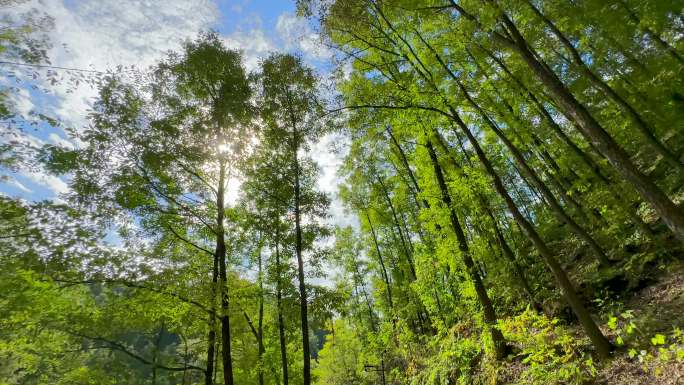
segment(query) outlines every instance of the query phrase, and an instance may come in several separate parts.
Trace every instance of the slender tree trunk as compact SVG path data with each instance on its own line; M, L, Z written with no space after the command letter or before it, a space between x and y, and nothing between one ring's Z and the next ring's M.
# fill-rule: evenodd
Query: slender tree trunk
M207 365L205 373L205 385L213 385L213 377L215 356L216 336L216 302L219 270L218 267L218 259L215 253L213 260L212 278L211 291L211 303L210 312L208 320L209 334L208 332Z
M263 283L262 262L261 253L259 249L258 260L258 274L260 295L259 300L258 327L257 331L258 339L258 358L259 362L258 373L258 377L259 385L264 385L264 376L263 367L264 365L263 358L265 351L263 336L263 329L264 307L264 292Z
M420 211L422 202L422 207L429 209L430 207L429 202L424 198L419 200L418 196L420 195L421 191L415 176L410 166L405 152L394 135L390 126L386 126L386 131L388 134L399 158L407 173L412 184L407 185L409 189L414 191L413 195L418 211ZM419 224L419 235L424 242L423 230L418 219L417 213L414 213L415 222Z
M182 377L181 381L181 385L186 385L187 380L188 376L188 369L187 364L188 366L189 349L187 341L187 339L184 334L185 333L179 333L179 335L183 342L184 350L183 359L184 357L184 368ZM206 368L205 370L205 375L206 373Z
M229 301L227 281L227 272L225 236L224 224L225 206L224 200L226 177L226 164L224 160L219 161L219 185L217 191L217 214L216 221L217 227L216 256L219 262L219 278L221 297L221 314L220 318L221 322L222 352L222 359L224 378L225 385L234 385L231 351L230 319L229 316Z
M278 320L279 338L281 358L283 381L283 385L288 385L289 380L288 369L287 350L283 312L282 299L282 267L280 259L279 244L279 231L277 228L276 233L275 248L276 266L278 273L276 285L277 308L278 314Z
M363 293L365 303L368 310L369 317L369 321L371 328L374 332L378 331L372 306L368 293L363 285L363 279L357 263L355 263L354 266L355 272L354 270L355 280L357 285Z
M495 232L497 242L502 250L502 254L507 258L514 268L515 277L519 279L519 283L529 298L532 304L535 309L541 309L541 305L536 302L535 296L524 272L522 268L517 261L513 252L500 229L497 221L486 198L477 191L476 194L480 208L485 212L492 222L492 226ZM437 143L442 150L447 154L449 159L455 169L460 170L455 158L450 154L450 150L446 142L440 133L435 129L433 133ZM473 167L465 148L459 140L460 147L466 160L468 166ZM462 171L458 171L459 175L463 177L467 177Z
M553 22L549 19L533 4L529 1L526 1L528 5L539 18L540 17L570 54L573 62L593 85L600 90L615 103L632 122L637 129L644 137L649 145L655 149L681 176L684 176L684 164L668 149L656 138L654 131L636 110L610 86L593 72L585 63L581 55L568 39L556 26ZM628 11L630 10L625 6Z
M152 364L152 385L156 385L157 375L157 367L159 351L162 335L164 327L164 322L162 322L156 339L154 348Z
M421 207L421 205L417 193L413 188L410 181L407 176L405 171L402 170L391 158L387 162L391 165L395 172L400 178L402 182L407 188L409 194L413 200L414 205L411 205L410 209L410 213L415 223L419 223L420 222L417 216L417 212ZM422 237L423 234L418 234ZM394 150L391 151L395 152Z
M391 140L391 144L392 143L396 149L400 159L405 168L413 186L415 190L416 194L420 194L421 190L418 184L414 174L410 167L407 157L404 151L394 135L392 131L390 126L386 126L386 131ZM422 202L425 208L429 208L429 203L423 198Z
M494 229L497 242L501 249L504 256L509 262L513 266L514 272L520 286L528 296L533 308L537 310L541 310L541 306L537 301L528 279L522 268L518 262L513 251L506 240L490 208L486 205L485 209L487 214L492 222L493 229Z
M399 235L400 241L405 254L410 271L411 281L415 281L416 275L415 266L412 257L412 250L408 247L404 234L400 225L397 213L393 204L388 190L386 186L382 180L379 175L376 175L376 179L382 191L389 208L392 215L394 225ZM406 237L410 237L407 232Z
M582 160L593 173L600 175L602 180L605 179L599 166L592 160L590 156L579 148L562 129L554 119L549 111L528 87L523 84L521 80L510 71L503 61L491 52L482 47L480 47L489 57L495 61L498 65L514 82L533 104L542 117L547 123L557 137L578 157Z
M213 382L216 383L217 376L219 364L218 366L218 355L215 355L214 361L213 378ZM221 349L221 339L217 339L216 344L216 351L220 351Z
M298 156L299 140L297 129L293 121L293 151L294 173L295 182L294 187L295 203L294 207L295 219L295 253L297 258L300 301L301 331L302 335L303 371L303 381L304 385L310 385L311 381L310 351L308 329L308 304L305 281L303 256L302 251L301 207L300 174L300 168Z
M444 310L442 306L440 298L439 293L437 290L437 285L433 286L433 293L436 303L437 307L438 315L441 321L446 325L446 319L444 314Z
M452 228L456 236L463 261L474 285L479 301L483 308L484 317L489 329L495 348L497 359L503 359L509 351L502 333L496 326L497 320L496 313L479 274L476 269L474 262L471 256L467 241L460 224L455 209L452 204L451 198L436 154L429 139L426 143L441 193L441 200L449 211L450 220Z
M474 135L454 110L451 110L453 120L468 138L482 164L492 179L496 190L508 207L515 220L533 243L553 274L566 300L579 320L601 358L609 358L612 346L602 333L577 294L568 276L552 253L533 227L520 212L504 186L501 180L483 151Z
M535 154L537 158L541 161L541 166L545 165L547 169L545 173L547 178L561 196L562 200L573 209L575 213L585 219L587 218L579 203L572 198L568 193L573 183L563 175L563 171L545 147L543 141L535 134L534 130L528 130L533 145L528 145L531 148L530 153ZM524 143L529 141L515 130L515 126L524 127L525 123L518 117L513 108L508 102L505 97L494 84L491 84L496 96L498 96L505 108L505 113L498 108L496 108L499 115L505 120L509 115L515 124L510 124L512 131L517 139ZM478 68L491 83L491 79L489 76L477 62L474 56L468 51L470 57ZM491 97L485 95L489 103L496 107L499 103L495 102ZM603 220L603 224L607 225L601 216L597 219ZM569 171L576 177L577 177L573 170Z
M388 273L381 253L376 233L369 214L368 209L364 209L365 213L371 232L372 237L378 258L381 268L382 275L385 282L389 306L392 311L394 307L393 302L392 291Z
M500 68L507 74L535 106L538 111L557 137L570 149L572 153L584 163L589 171L600 181L604 183L611 193L620 207L626 212L633 223L635 223L646 236L653 237L653 231L643 220L638 214L632 205L624 199L616 186L602 171L599 165L593 161L591 157L577 146L555 121L548 110L537 98L508 68L501 60L489 51L481 47L484 52L497 63Z
M376 174L376 178L386 200L393 218L393 227L399 235L398 240L394 230L392 233L394 243L401 243L403 252L409 267L409 278L410 282L414 282L417 278L415 269L415 265L412 256L412 247L410 243L410 236L408 232L404 233L398 215L390 197L388 189L380 177ZM435 332L431 325L427 320L430 318L420 300L416 300L415 296L411 295L413 292L409 285L408 290L409 301L417 306L419 309L416 313L419 323L421 332L428 330ZM403 278L403 270L399 269L400 275L401 273Z
M523 172L522 175L532 182L541 192L546 202L551 208L554 214L558 216L560 220L568 224L573 232L586 242L593 251L600 263L607 266L610 262L601 248L589 233L580 226L569 216L565 212L546 185L539 178L534 171L529 166L521 153L482 109L471 97L469 93L462 83L459 78L443 60L440 55L420 34L416 32L418 36L425 46L432 52L434 56L443 68L456 83L467 100L483 119L486 123L504 143L513 156L516 162ZM453 107L445 100L445 104L453 111ZM433 88L437 91L440 90L432 83Z
M684 243L684 212L654 183L634 165L629 156L600 125L583 105L576 100L574 96L554 73L545 65L538 60L514 24L507 16L503 14L502 19L513 36L513 44L507 46L513 48L550 93L565 115L577 124L583 134L590 139L593 143L615 168L639 193L651 206L675 235Z
M672 56L673 59L677 61L680 65L684 64L684 59L671 45L661 38L659 34L655 32L646 26L643 25L638 17L629 7L624 1L618 1L623 7L632 21L636 24L637 28L642 29L644 33L656 43L661 49L665 51Z
M423 40L423 41L433 53L438 61L456 83L460 89L463 95L469 103L478 113L484 121L503 143L509 151L520 168L524 176L534 184L537 189L539 189L545 200L556 216L563 222L567 223L571 230L581 238L592 250L599 261L603 265L609 265L610 262L602 249L589 233L568 215L542 180L537 176L535 172L527 163L525 159L517 148L506 136L496 123L494 123L488 115L472 97L458 77L446 64L432 46Z

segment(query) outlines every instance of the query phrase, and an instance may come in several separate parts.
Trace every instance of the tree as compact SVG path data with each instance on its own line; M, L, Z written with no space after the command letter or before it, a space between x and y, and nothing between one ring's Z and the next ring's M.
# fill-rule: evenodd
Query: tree
M285 177L290 183L292 190L291 200L286 200L293 210L294 222L294 248L297 261L299 286L304 385L309 385L311 381L307 290L305 281L304 260L304 252L312 248L317 237L325 234L325 230L316 224L316 219L323 217L329 200L322 194L315 191L315 164L302 153L306 152L310 143L320 138L326 129L325 122L321 117L323 111L320 97L317 94L317 80L312 70L302 64L301 58L290 55L275 54L262 61L260 110L264 125L262 139L270 153L282 158L286 165Z
M227 186L243 154L250 114L248 100L251 92L238 52L225 49L216 35L209 33L186 45L182 54L171 54L167 60L160 64L150 79L144 79L140 90L112 79L103 89L92 118L93 126L84 132L82 139L89 145L81 150L72 185L76 193L75 199L89 206L97 206L109 213L130 213L140 218L143 228L162 242L184 243L212 256L213 263L209 297L210 306L206 376L206 383L211 383L215 350L215 316L221 324L222 359L224 379L228 385L233 383L228 286L226 232ZM203 239L213 239L213 246L207 245ZM214 304L218 295L220 308Z

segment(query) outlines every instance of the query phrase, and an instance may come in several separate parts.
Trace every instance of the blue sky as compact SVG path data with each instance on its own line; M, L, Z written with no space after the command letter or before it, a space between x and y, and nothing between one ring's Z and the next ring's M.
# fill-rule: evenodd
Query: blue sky
M152 65L169 50L177 49L185 38L193 38L200 30L215 29L220 33L228 47L243 49L247 70L256 70L260 58L273 51L284 51L297 53L323 74L329 67L332 53L318 44L318 37L306 20L295 16L295 0L31 0L24 4L4 11L16 16L30 9L39 9L54 18L54 26L48 31L53 48L48 52L52 65L66 67L105 70L121 65L142 68ZM63 129L69 127L78 130L87 125L87 112L97 91L83 84L70 93L64 85L51 89L48 95L32 90L31 85L44 86L45 78L44 72L36 81L26 78L19 85L15 97L17 110L27 118L33 112L45 113L62 121L61 127L54 127L41 123L20 133L16 130L4 128L0 133L0 141L18 141L35 145L56 144L67 147L78 146ZM4 173L7 178L0 182L0 193L31 200L53 199L69 189L64 180L36 169L25 168L13 173ZM335 171L341 159L328 151L333 138L325 138L312 148L313 156L318 162L322 171L319 186L325 191L334 195L336 188ZM336 200L332 206L333 222L343 218L341 204ZM12 68L0 67L3 74L0 80L8 82L7 73Z
M229 34L233 32L238 28L249 29L256 27L263 27L270 32L273 32L279 16L285 13L295 13L295 2L286 0L231 0L229 1L223 0L217 2L219 10L221 14L217 29L224 34Z

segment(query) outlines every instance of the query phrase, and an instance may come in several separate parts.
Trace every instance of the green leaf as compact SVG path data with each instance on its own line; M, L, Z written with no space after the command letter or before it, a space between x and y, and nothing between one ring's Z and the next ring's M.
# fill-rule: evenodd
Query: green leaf
M654 346L663 345L665 344L665 336L661 334L656 334L652 339L651 337L651 342Z
M608 321L607 325L610 330L616 330L617 328L617 324L618 318L613 316L611 316Z

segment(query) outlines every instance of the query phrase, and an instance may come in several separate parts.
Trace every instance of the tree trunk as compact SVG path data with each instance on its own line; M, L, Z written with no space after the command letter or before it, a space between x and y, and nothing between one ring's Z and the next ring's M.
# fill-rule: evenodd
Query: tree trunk
M684 243L684 212L670 198L633 164L629 156L599 124L584 106L576 100L574 96L554 73L538 60L522 36L513 23L507 16L503 14L502 19L514 37L513 44L507 45L514 49L524 61L536 77L543 83L565 115L577 124L583 134L591 141L616 169L639 193L651 206L675 235Z
M673 47L660 37L660 35L649 28L645 26L643 26L637 15L634 13L624 1L617 1L621 4L637 27L638 28L642 29L644 33L652 39L661 49L665 51L673 57L680 65L684 64L684 59Z
M561 221L567 223L573 232L586 242L593 251L599 261L603 265L607 265L611 263L596 241L592 238L590 234L580 226L569 216L565 212L546 185L539 178L534 171L529 166L520 152L498 127L472 98L467 90L458 77L444 61L436 50L418 32L418 36L425 46L431 51L435 58L458 86L461 91L469 103L478 113L486 123L504 143L513 156L516 162L523 172L522 176L532 181L536 188L540 190L546 202ZM451 111L455 111L453 107L444 100ZM436 91L439 89L433 84Z
M406 169L416 194L420 194L421 190L413 173L405 153L391 130L390 126L386 126L386 131L390 138L392 143L396 149L399 155L400 159L402 163ZM422 202L425 208L429 208L429 203L423 198Z
M224 160L219 161L219 184L217 192L217 215L216 219L217 229L217 237L215 254L219 262L219 271L221 299L221 319L222 354L224 381L226 385L234 385L233 375L231 351L230 320L229 315L229 302L227 280L226 251L224 223L225 207L224 201L226 172L226 164Z
M522 268L517 261L513 252L500 229L495 217L486 198L477 191L476 194L480 208L485 212L490 219L495 233L497 242L502 250L502 254L506 257L513 266L515 275L519 279L519 283L529 298L532 304L535 309L541 309L541 305L536 302L535 296L524 272ZM435 129L433 133L439 146L447 155L454 167L460 170L456 161L450 154L450 150L441 134ZM459 139L460 148L469 167L474 167L469 158L468 154ZM462 172L458 172L461 176L466 177Z
M264 385L264 380L263 365L264 367L263 357L265 350L263 338L263 329L264 307L264 295L263 282L262 265L261 252L259 248L258 261L258 274L260 294L259 301L258 326L257 332L258 338L258 358L259 362L258 373L258 377L259 385Z
M399 235L402 247L404 251L410 271L411 281L416 281L416 275L415 266L412 257L412 249L408 246L398 218L398 216L393 204L387 188L382 180L379 175L376 174L376 179L381 188L384 197L390 209L395 227ZM406 236L408 239L409 235L407 232Z
M455 209L452 204L451 198L436 154L429 139L426 143L441 193L441 200L449 211L450 220L452 228L457 238L461 255L467 271L474 285L481 306L482 304L485 321L488 325L496 353L497 359L501 359L506 356L509 348L501 332L497 327L497 320L496 313L479 274L476 269L474 262L471 256L467 241L460 224Z
M156 385L157 377L157 368L159 352L160 345L164 328L164 322L162 321L155 343L153 351L152 370L152 385Z
M501 59L483 47L480 47L489 57L495 61L502 70L506 73L529 99L558 138L571 149L571 151L583 161L592 172L601 176L601 179L605 179L599 166L593 161L589 155L580 149L567 135L553 118L551 114L543 104L528 87L523 84L521 80L512 73Z
M205 373L205 385L213 385L213 377L215 356L216 336L216 301L218 281L218 259L216 255L214 255L213 260L212 280L211 289L211 304L208 322L209 330L208 336L207 359L207 365Z
M301 209L300 172L300 167L298 158L299 140L296 128L296 125L293 129L293 151L294 173L295 182L294 187L295 203L294 207L295 219L295 253L297 258L300 301L301 331L302 335L303 371L303 385L310 385L311 381L310 352L308 329L308 306L304 270L304 265L302 251Z
M520 168L524 176L534 184L537 189L539 189L546 202L561 222L567 223L571 230L585 242L592 250L599 261L603 265L609 265L610 262L602 249L589 233L568 215L556 199L553 194L542 180L537 176L535 172L527 163L525 159L517 148L506 136L503 132L471 97L470 94L460 80L439 56L430 46L439 62L457 84L465 98L469 103L478 113L484 121L503 143L509 151Z
M276 285L277 309L278 313L278 320L279 338L281 358L283 381L283 385L288 385L289 380L288 371L287 348L285 334L285 328L283 315L282 298L282 268L280 260L279 245L279 230L276 230L275 250L276 264L276 268L278 271L278 275Z
M635 109L611 87L595 74L586 64L577 50L568 39L556 26L553 22L549 19L533 4L527 0L527 4L539 18L540 17L570 54L574 63L594 86L600 90L615 103L632 122L637 129L644 137L649 145L655 149L681 176L684 176L684 164L668 149L656 138L654 131ZM628 11L630 10L625 6Z
M486 212L493 224L496 238L504 256L512 265L517 279L524 292L528 295L530 301L533 308L537 310L541 310L541 305L537 301L528 279L522 268L515 257L515 255L505 238L490 208L489 207L485 207Z
M534 105L538 111L557 137L570 149L572 153L584 163L589 171L600 181L604 183L611 193L620 207L626 212L633 223L635 223L646 236L653 237L653 231L641 218L631 204L624 199L616 186L602 171L599 165L585 152L578 147L568 136L555 121L548 110L526 86L515 76L511 72L503 62L491 52L481 47L515 83Z
M533 243L553 274L566 300L579 320L601 358L609 358L612 346L602 333L577 294L566 273L531 224L523 216L506 190L501 180L481 148L477 140L455 111L451 110L452 118L463 132L467 136L479 159L494 182L494 187L505 202L515 220Z
M371 302L368 293L364 287L363 282L362 274L359 270L359 266L358 263L354 263L354 269L355 269L354 273L356 285L361 288L356 291L361 290L363 293L365 303L368 310L369 320L369 324L372 331L377 332L378 330Z
M378 240L368 210L370 209L364 209L366 216L370 229L376 251L381 268L382 275L385 282L390 310L394 310L393 301L391 285L389 280L389 276L386 269L385 265L379 246Z
M215 355L214 362L213 375L212 373L213 382L216 383L217 376L219 364L218 366L218 355ZM216 351L219 351L221 348L221 339L217 339L216 344Z

